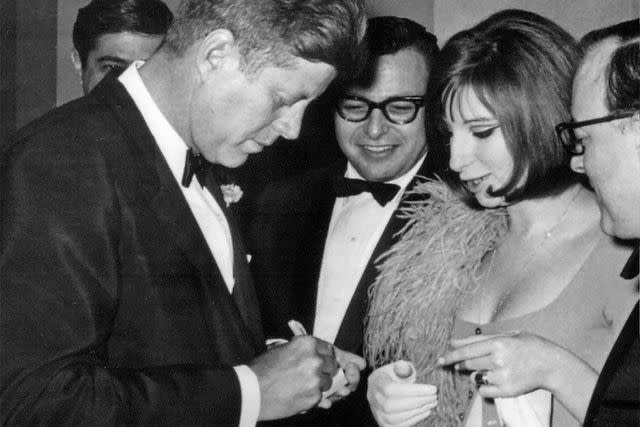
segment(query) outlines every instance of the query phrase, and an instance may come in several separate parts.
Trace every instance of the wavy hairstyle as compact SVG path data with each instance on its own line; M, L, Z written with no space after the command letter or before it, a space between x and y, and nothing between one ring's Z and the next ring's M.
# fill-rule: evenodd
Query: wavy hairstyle
M165 47L178 55L216 29L227 29L234 35L243 59L242 67L249 75L266 65L287 66L294 56L313 62L323 62L333 66L342 76L360 69L360 44L365 28L364 0L183 0L178 9L175 22L168 33Z
M457 177L447 167L449 157L448 146L449 136L443 119L459 106L460 98L466 90L472 90L486 109L492 113L500 124L508 149L514 161L514 169L510 180L501 188L491 190L492 196L503 197L509 202L558 193L576 180L569 167L570 156L555 135L554 124L570 119L571 88L573 75L579 56L579 49L573 37L550 20L531 12L510 9L498 12L468 30L457 33L443 47L433 68L428 88L428 115L427 128L431 149L441 160L439 174L457 189L464 191Z

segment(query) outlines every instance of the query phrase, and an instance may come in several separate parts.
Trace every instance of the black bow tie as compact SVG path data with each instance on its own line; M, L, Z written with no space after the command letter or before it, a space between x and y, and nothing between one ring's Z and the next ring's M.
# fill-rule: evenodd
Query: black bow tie
M195 154L191 148L187 150L184 172L181 183L185 187L189 187L193 177L195 175L201 186L205 187L205 178L207 173L213 166L213 164L205 159L201 154Z
M386 183L369 181L340 177L334 181L334 189L337 197L345 197L359 194L363 192L370 192L375 200L382 206L385 206L389 201L393 199L400 189L398 185Z

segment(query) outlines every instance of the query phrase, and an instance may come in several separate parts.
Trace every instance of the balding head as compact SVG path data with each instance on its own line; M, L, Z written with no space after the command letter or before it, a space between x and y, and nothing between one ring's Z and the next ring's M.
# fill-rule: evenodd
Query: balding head
M573 157L571 165L574 171L586 174L596 193L601 212L601 226L606 233L624 238L640 238L640 145L640 29L638 21L634 20L588 34L582 42L585 52L575 77L573 87L572 114L575 121L574 132L584 148L584 153ZM601 119L589 125L579 122Z

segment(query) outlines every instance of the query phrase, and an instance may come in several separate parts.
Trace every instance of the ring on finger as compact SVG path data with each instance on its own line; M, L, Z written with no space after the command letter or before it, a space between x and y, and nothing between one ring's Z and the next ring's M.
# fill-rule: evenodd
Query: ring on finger
M473 377L474 383L478 386L489 385L490 383L488 380L488 370L479 370L474 373Z

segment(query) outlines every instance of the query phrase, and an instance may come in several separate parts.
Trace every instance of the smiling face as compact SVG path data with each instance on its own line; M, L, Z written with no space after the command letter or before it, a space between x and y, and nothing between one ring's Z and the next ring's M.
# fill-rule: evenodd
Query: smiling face
M514 167L513 157L508 149L500 124L494 116L482 103L472 89L466 88L459 91L446 103L452 106L445 111L451 111L451 116L447 115L445 120L450 132L450 160L449 165L452 170L459 174L459 178L481 206L488 208L492 208L505 205L504 197L493 197L487 191L500 189L508 183L513 173Z
M83 68L81 64L78 53L74 52L73 61L75 66L81 77L83 89L85 94L95 87L110 70L123 70L136 60L147 60L158 48L164 39L164 35L149 35L140 33L124 32L103 34L96 39L94 48L89 51Z
M317 63L294 57L290 66L282 68L267 65L254 75L248 76L241 70L238 62L216 69L214 78L203 78L194 91L190 107L190 140L208 160L229 167L237 167L245 162L249 154L258 153L266 146L270 145L280 136L289 139L294 139L298 137L303 114L309 102L324 91L336 74L335 69L326 63Z
M571 166L574 171L586 174L595 191L601 214L601 227L605 233L623 238L640 238L640 120L637 115L629 118L582 127L575 129L576 137L581 139L584 149L584 154L572 158ZM573 118L577 121L581 121L601 117L610 114L604 103L605 93L604 66L618 43L611 39L603 42L591 51L580 68L574 81L572 107Z
M386 119L380 109L374 109L366 120L359 122L349 122L335 113L334 118L336 135L340 148L359 174L367 180L382 182L392 180L401 176L409 171L426 151L426 138L424 108L420 108L416 117L412 122L404 124L395 124ZM374 102L381 102L391 97L404 96L425 96L428 76L427 68L423 56L411 48L401 50L396 53L379 57L376 65L375 78L371 86L366 88L354 87L346 91L345 95L362 97Z

